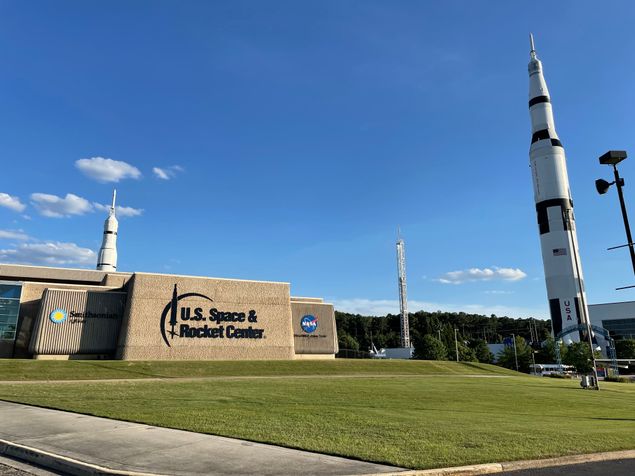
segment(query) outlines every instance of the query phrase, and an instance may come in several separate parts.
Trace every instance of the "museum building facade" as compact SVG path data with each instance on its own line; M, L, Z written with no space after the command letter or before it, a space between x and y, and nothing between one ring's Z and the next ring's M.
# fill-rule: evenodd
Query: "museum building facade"
M289 283L255 281L146 273L129 273L0 264L0 358L164 360L251 360L274 359L333 359L338 350L333 306L318 298L291 297Z

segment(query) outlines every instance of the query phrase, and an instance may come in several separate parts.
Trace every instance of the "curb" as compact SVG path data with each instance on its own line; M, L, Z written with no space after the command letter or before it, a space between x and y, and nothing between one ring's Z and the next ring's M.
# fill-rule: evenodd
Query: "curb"
M624 450L619 451L585 454L545 459L516 461L508 462L483 464L441 468L422 470L409 470L398 472L375 474L369 474L363 476L466 476L491 474L529 469L545 468L579 464L622 459L635 459L635 450Z
M0 455L4 455L8 456L39 465L43 467L75 476L119 475L134 476L162 476L155 473L149 473L129 471L116 470L85 462L15 443L6 440L0 439Z
M386 473L377 473L367 474L362 476L466 476L490 474L528 469L544 468L621 459L635 459L635 450L620 451L586 454L535 460L529 460L450 467L424 470L409 470ZM117 470L81 461L71 458L0 439L0 454L12 457L50 469L63 472L75 476L117 475L126 476L166 476L156 473L152 473Z

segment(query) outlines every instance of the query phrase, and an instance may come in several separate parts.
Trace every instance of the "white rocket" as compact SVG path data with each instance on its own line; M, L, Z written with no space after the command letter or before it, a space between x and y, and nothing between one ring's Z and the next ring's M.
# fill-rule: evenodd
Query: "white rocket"
M541 62L537 59L532 36L530 34L529 91L529 107L532 129L532 138L530 150L530 160L547 292L554 336L568 327L586 323L588 315L573 213L573 203L569 187L564 149L556 133L549 93L543 75ZM576 332L569 335L572 341L580 341L580 334Z
M108 218L105 220L104 225L103 239L101 247L99 251L97 265L96 269L102 271L116 271L117 265L117 251L116 246L118 227L118 221L115 212L116 190L114 190L113 193L112 204L110 209Z

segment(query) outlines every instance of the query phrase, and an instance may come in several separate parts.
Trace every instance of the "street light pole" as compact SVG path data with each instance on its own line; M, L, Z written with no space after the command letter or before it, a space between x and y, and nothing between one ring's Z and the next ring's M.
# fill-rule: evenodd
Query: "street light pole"
M610 248L609 250L628 246L630 254L634 275L635 273L635 252L622 189L624 185L624 181L619 175L617 168L617 164L626 159L627 155L626 151L610 150L599 158L600 164L613 166L615 181L610 183L602 179L596 180L595 185L599 194L605 194L613 183L616 185L627 238L627 244ZM626 288L617 288L621 290Z
M533 373L535 376L536 372L535 356L534 358L534 356L535 352L532 347L531 351L532 361Z
M456 357L456 361L459 362L459 356L458 345L457 332L457 328L454 328L455 340L455 347Z
M515 338L515 334L512 333L513 345L514 350L515 362L516 370L519 371L519 368L517 355L517 351Z
M615 182L620 203L621 210L625 228L627 240L627 243L629 248L632 264L634 275L635 273L635 251L634 247L629 223L626 208L622 188L625 182L620 177L617 169L616 164L612 164L614 169Z
M581 278L581 273L580 264L577 258L577 255L574 255L575 259L574 264L575 265L576 277L580 294L581 305L581 309L583 316L583 320L586 326L589 348L590 348L592 364L593 368L594 388L599 391L600 390L593 345L592 336L592 330L586 300L586 295ZM574 222L572 213L569 209L566 213L565 218L567 222L567 227L569 231L569 238L571 241L571 246L574 247L574 234L573 236Z

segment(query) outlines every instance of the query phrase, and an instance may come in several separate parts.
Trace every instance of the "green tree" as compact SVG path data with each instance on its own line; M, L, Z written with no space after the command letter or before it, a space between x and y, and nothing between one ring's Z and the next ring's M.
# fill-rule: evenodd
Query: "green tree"
M555 344L554 339L550 335L545 341L542 347L536 352L535 357L535 362L541 364L552 363L556 363Z
M478 360L474 350L467 345L463 341L458 341L459 360L463 362L477 362Z
M635 339L625 339L623 340L619 340L615 342L617 358L624 359L635 359Z
M355 338L345 333L343 333L338 336L338 341L339 349L355 350L355 351L359 350L359 344Z
M479 362L486 363L491 363L494 357L492 353L489 349L486 342L481 339L473 339L468 343L469 347L473 350L476 358Z
M414 359L433 360L447 360L447 350L444 344L436 337L430 334L427 334L422 337L416 339L414 343Z
M575 342L567 346L561 361L567 365L571 365L575 368L577 373L582 374L587 374L593 372L593 364L588 342Z
M518 367L518 371L528 373L530 369L530 365L532 361L532 349L526 342L524 338L520 336L516 336L515 340L516 344L516 355L515 357L513 345L506 346L502 351L498 353L498 365L511 369L516 370L516 357L517 355Z

